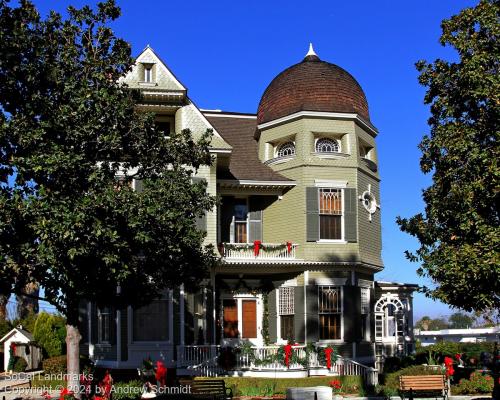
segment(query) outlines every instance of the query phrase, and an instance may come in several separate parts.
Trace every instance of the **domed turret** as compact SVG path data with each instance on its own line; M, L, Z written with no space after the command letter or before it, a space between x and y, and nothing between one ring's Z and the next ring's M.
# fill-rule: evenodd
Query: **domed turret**
M310 111L355 113L369 121L369 114L367 101L360 84L346 71L337 65L320 60L311 45L303 61L288 68L275 77L266 89L259 104L257 115L259 125L300 111Z

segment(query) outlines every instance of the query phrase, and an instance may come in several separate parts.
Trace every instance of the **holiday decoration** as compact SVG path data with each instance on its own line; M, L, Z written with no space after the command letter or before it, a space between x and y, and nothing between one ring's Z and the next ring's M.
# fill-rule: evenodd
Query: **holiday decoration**
M159 386L164 386L166 385L166 381L167 369L163 363L162 361L157 361L156 364L156 370L155 377L157 381Z
M257 240L255 241L254 242L254 256L256 257L258 256L260 251L261 241Z
M286 241L287 250L288 254L290 254L292 249L292 243L288 241L287 243Z
M289 368L290 360L292 353L293 349L291 344L288 344L284 346L284 353L285 359L284 357L284 362L287 368Z

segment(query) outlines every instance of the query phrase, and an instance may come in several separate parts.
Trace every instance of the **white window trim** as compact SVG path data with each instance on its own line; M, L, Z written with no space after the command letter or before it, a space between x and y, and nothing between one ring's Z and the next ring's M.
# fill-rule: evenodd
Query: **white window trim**
M361 312L362 315L366 315L365 328L365 337L362 338L362 341L367 342L369 342L371 337L371 326L370 322L371 318L370 318L372 314L370 306L371 302L371 292L370 287L366 286L361 286L360 284L361 291L364 290L362 289L367 290L368 312L369 313L363 313ZM363 311L362 308L362 303L360 298L360 303L361 311Z
M321 137L316 137L314 143L314 153L318 155L321 154L325 155L329 155L344 154L342 151L342 143L341 139L334 138L323 136L319 136ZM317 149L317 143L319 140L323 140L324 139L334 141L336 142L338 147L338 151L332 152L318 152Z
M321 239L321 221L320 221L318 225L318 234L319 240L315 243L324 244L346 244L347 242L345 239L345 197L344 190L342 190L346 187L332 186L318 186L318 213L320 220L321 220L320 203L320 198L319 193L321 189L339 189L341 192L342 201L341 202L341 239Z
M236 228L236 223L235 216L233 215L232 218L230 230L230 244L250 244L249 240L250 220L249 201L249 197L245 197L247 209L246 224L246 231L247 241L245 242L235 242ZM240 200L244 197L239 197ZM233 213L234 215L234 210L233 208Z
M153 80L153 64L145 63L143 64L144 68L144 76L143 74L144 83L154 83ZM149 75L148 73L149 70Z
M111 346L111 324L114 322L113 313L110 307L108 307L108 311L107 315L109 316L108 323L109 323L108 330L109 340L102 340L103 333L102 330L102 313L103 315L101 308L97 308L97 344L107 346Z
M274 153L274 159L290 159L295 157L297 153L297 150L295 141L291 140L287 141L285 141L280 143L275 146ZM294 152L294 154L280 156L279 153L279 149L280 151L281 147L289 143L293 144Z
M227 293L225 294L221 294L220 299L220 305L221 331L221 341L227 343L239 342L242 340L246 340L255 345L263 345L262 328L263 309L262 302L262 294L253 295L249 293L232 294ZM238 325L238 338L225 338L224 335L223 318L224 320L223 311L223 300L235 300L237 305ZM257 338L242 338L243 327L242 306L242 300L252 300L256 302L256 322Z
M340 290L341 298L341 332L340 339L319 339L318 337L318 343L323 344L337 344L344 343L344 286L338 286ZM319 296L318 298L318 327L319 325ZM317 285L317 289L318 288L322 286L337 286L335 285Z

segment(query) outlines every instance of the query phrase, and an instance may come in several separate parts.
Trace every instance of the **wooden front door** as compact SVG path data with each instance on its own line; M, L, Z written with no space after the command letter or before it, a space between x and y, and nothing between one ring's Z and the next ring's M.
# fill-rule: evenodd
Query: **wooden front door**
M237 304L236 300L229 299L223 301L223 330L225 338L238 338L239 333L238 330L238 311Z
M242 338L257 338L257 329L256 300L242 300Z

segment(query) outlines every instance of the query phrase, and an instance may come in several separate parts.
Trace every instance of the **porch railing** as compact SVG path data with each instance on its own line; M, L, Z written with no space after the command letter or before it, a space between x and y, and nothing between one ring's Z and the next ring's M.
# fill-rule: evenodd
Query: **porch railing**
M248 350L236 354L236 365L235 369L240 370L260 371L271 370L298 370L318 368L326 369L326 365L320 362L315 352L307 354L306 350L306 346L294 346L293 350L298 359L306 360L305 364L299 363L290 363L288 368L281 362L276 360L276 355L280 347L278 346L264 346L260 347L254 346ZM201 345L185 346L181 345L177 347L177 367L191 370L194 375L211 376L217 376L224 373L217 363L217 359L220 352L221 346L217 345ZM374 385L378 384L378 370L374 368L361 364L353 360L339 356L336 362L332 364L328 372L331 375L349 375L362 376L365 382L369 385Z
M262 243L259 247L258 251L255 250L255 244L251 243L223 243L221 251L223 257L229 259L252 259L275 260L292 260L296 258L296 250L299 244L275 243Z

